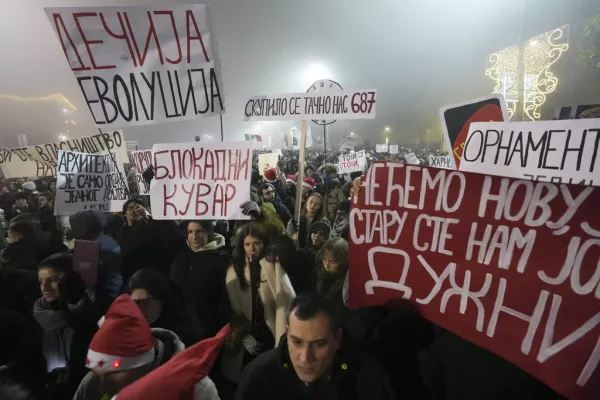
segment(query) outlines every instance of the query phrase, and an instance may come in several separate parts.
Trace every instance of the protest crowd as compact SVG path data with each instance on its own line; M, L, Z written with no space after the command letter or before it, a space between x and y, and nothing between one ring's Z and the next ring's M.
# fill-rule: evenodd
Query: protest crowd
M58 101L66 105L59 117L76 135L61 133L58 140L29 145L25 133L18 133L19 146L0 148L0 400L598 400L600 391L600 105L591 100L557 109L555 120L542 120L541 104L555 89L558 81L549 70L557 58L532 73L531 59L557 57L569 47L561 27L511 48L509 64L494 53L487 62L519 66L519 71L505 72L492 65L485 74L497 80L495 89L481 88L480 97L439 108L440 132L409 135L411 125L400 120L425 104L413 92L439 99L450 98L440 90L423 88L430 73L411 66L420 79L395 71L404 60L380 58L394 46L389 24L377 23L385 34L385 52L368 39L361 8L351 36L335 33L352 47L352 57L338 62L359 69L361 78L346 84L390 81L363 71L363 65L391 66L395 78L383 88L349 89L321 76L307 89L288 72L305 61L296 37L280 47L262 41L282 34L304 32L300 7L282 17L273 10L269 23L258 23L259 8L235 8L238 48L222 43L226 57L220 60L214 26L226 17L211 18L208 4L49 7L31 14L31 21L45 13L50 25L27 37L57 36L54 50L74 76L73 86L83 94L72 105L61 93L29 98L2 93L2 102ZM264 80L256 74L224 85L221 64L239 52L245 59L228 65L230 74L242 75L271 64L286 72L286 87L296 87L297 93L246 93ZM458 26L438 2L422 20L405 11L411 2L401 2L405 18L428 22L450 39ZM251 42L273 53L294 52L290 63L272 63L257 53ZM250 124L233 131L223 129L226 111ZM219 142L199 120L218 117L222 131ZM470 67L449 69L447 83L464 86L454 94L469 93L455 72ZM493 24L473 12L466 15L493 29L500 11L488 12ZM378 109L396 115L375 122L379 101L397 100ZM276 146L262 142L260 134L276 133ZM449 46L453 59L471 54ZM24 120L2 132L22 132ZM311 134L311 126L323 129L323 141ZM468 36L479 38L478 26L468 26ZM396 52L415 63L416 52ZM402 45L418 36L407 29ZM285 20L285 29L273 28L278 20ZM88 122L73 116L78 108ZM44 84L56 84L43 73ZM262 24L269 34L256 34ZM521 17L521 26L533 19Z
M146 196L136 195L137 185L130 179L131 197L120 212L80 211L66 218L53 216L55 178L3 179L0 194L3 213L0 283L3 341L1 375L29 390L34 399L60 399L95 400L112 396L168 363L186 348L201 345L205 374L194 380L198 399L560 399L551 389L503 359L410 312L384 306L349 309L345 304L349 264L348 245L352 194L360 195L360 187L352 184L363 172L339 175L336 167L337 153L330 156L311 150L306 157L305 179L297 182L298 152L284 151L277 166L259 172L258 158L264 151L253 152L251 198L241 206L250 220L161 221L153 219ZM97 241L97 283L90 287L72 267L76 241ZM119 376L107 374L105 366L112 362L127 365ZM302 213L294 220L294 200L298 189L302 194ZM368 157L403 162L402 156L372 153ZM170 399L170 384L164 382L162 399ZM143 174L149 183L155 172L151 166ZM218 334L221 342L204 344ZM421 151L425 163L430 150Z

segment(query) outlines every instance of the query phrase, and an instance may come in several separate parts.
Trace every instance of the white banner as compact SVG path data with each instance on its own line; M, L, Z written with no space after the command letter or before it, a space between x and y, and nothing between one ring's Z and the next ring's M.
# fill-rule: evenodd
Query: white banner
M207 5L185 5L45 8L45 10L96 124L99 127L119 127L177 121L220 114L224 112L224 91L222 83L218 50Z
M413 165L417 165L421 164L421 163L417 156L413 153L409 153L405 155L406 162L409 164Z
M362 150L357 152L343 155L339 156L338 169L338 174L342 174L359 171L364 171L367 166L367 161L365 152L366 151Z
M301 128L292 127L290 131L292 133L286 137L285 142L286 140L286 148L294 150L299 150L301 141ZM307 124L306 143L306 148L310 148L312 146L313 142L312 136L311 129L309 124ZM288 139L291 135L291 142L292 146L291 148Z
M128 152L138 151L139 149L139 145L137 141L126 141L126 148Z
M255 96L247 101L244 112L245 121L263 121L333 119L374 119L376 115L376 105L377 101L376 90L337 91L287 94L268 96Z
M428 158L429 166L445 169L453 169L452 161L451 160L450 156L437 156L429 155Z
M119 152L101 155L66 151L58 151L58 171L56 187L57 191L55 202L55 215L70 215L83 210L96 210L104 212L121 212L124 204L127 199L127 186L123 174L121 156Z
M376 152L381 153L385 153L389 152L389 146L386 144L376 144Z
M357 140L355 137L351 136L345 136L344 138L343 136L339 149L341 151L348 151L352 150L353 151L357 145Z
M186 219L250 219L242 213L239 206L250 199L250 184L252 169L252 143L248 141L203 144L199 143L183 143L157 144L152 147L155 175L150 188L150 195L153 218L177 220Z
M471 124L459 170L485 174L559 183L574 183L600 187L600 119L580 119L578 120L566 120L531 122L480 122Z
M392 154L398 154L399 152L398 145L389 145L389 153Z
M259 174L263 174L264 171L271 168L277 168L277 164L279 160L279 154L275 153L262 153L264 154L259 154L258 158Z
M138 193L142 195L150 195L150 187L149 183L145 181L142 175L145 170L152 164L152 150L142 150L140 151L131 151L131 164L135 170L136 178L136 183L138 187Z
M58 152L62 150L67 151L72 151L91 154L106 154L110 151L119 153L121 158L124 162L129 162L122 130L117 130L112 132L86 137L73 139L66 141L58 142L15 149L4 148L0 148L0 166L6 178L57 176L57 168Z

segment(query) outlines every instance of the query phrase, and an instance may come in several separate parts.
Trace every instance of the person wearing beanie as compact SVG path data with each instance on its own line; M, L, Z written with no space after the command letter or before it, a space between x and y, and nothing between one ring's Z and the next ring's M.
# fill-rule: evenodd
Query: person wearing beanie
M219 396L211 381L206 378L210 372L216 360L222 345L230 331L230 325L225 325L216 336L202 341L178 354L169 361L142 378L138 380L121 391L111 400L161 400L165 399L174 400L219 400Z
M279 198L282 202L287 198L288 194L287 187L281 179L279 179L279 175L276 167L264 170L264 178L265 182L270 184L274 187L277 194Z
M73 400L96 400L102 398L111 398L129 385L149 374L184 350L184 345L174 333L163 329L151 329L140 309L134 302L129 295L125 294L118 297L111 306L105 316L99 323L100 327L90 343L85 364L91 370L82 380ZM201 378L201 388L206 390L206 396L201 398L218 399L216 388L208 376ZM132 399L123 395L122 399ZM158 391L156 395L162 394Z
M315 266L316 256L318 252L329 237L331 228L328 224L322 221L316 221L310 227L310 233L304 248L297 250L294 269L289 273L292 284L297 294L313 292L316 290L317 279L317 275Z
M349 236L350 222L349 216L351 204L351 200L345 200L339 203L330 236L333 238L340 237L348 241Z

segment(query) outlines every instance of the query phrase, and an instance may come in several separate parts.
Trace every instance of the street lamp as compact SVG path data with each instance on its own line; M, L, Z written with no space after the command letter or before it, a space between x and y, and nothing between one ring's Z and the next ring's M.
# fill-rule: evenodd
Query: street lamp
M390 127L386 127L385 130L386 131L390 131Z
M351 132L350 135L353 136L354 134L354 132Z
M387 137L385 138L386 144L387 145L389 145L389 137Z

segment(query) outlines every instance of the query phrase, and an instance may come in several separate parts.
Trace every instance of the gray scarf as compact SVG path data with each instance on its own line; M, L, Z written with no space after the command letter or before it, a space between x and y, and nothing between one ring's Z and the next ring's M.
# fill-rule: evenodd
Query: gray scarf
M42 350L47 363L47 373L55 369L67 366L70 356L70 348L73 337L74 331L67 323L64 318L62 311L58 310L52 310L46 299L42 298L35 302L33 313L36 320L44 331L42 342Z

